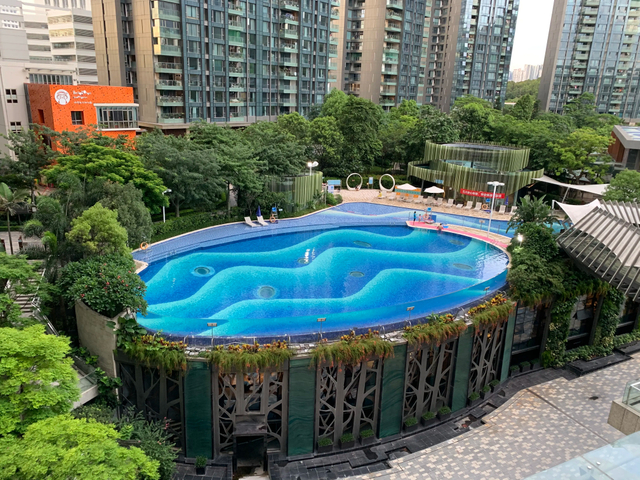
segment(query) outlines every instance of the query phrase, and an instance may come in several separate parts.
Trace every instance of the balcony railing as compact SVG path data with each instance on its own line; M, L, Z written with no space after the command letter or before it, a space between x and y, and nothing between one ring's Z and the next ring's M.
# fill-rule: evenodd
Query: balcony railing
M182 82L177 80L169 80L159 79L161 80L156 80L156 85L161 86L181 87L182 86Z
M156 68L159 69L182 70L183 66L183 65L179 63L163 62L156 62L155 65Z

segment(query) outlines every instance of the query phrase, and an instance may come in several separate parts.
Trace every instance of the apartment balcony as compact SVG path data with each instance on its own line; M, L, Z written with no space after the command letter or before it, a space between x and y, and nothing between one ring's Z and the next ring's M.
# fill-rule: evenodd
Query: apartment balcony
M382 60L383 64L384 63L398 64L398 57L394 57L386 55L383 55Z
M158 96L156 104L159 106L184 106L184 97L180 96Z
M586 0L583 5L587 7L599 7L600 5L600 0Z
M334 6L339 7L340 5L340 1L338 0L331 0L331 5Z
M385 17L387 19L392 19L396 20L403 21L403 14L396 10L388 9L387 9Z
M243 61L247 58L244 52L229 52L228 57L230 61Z
M297 101L294 97L293 99L281 100L277 103L281 106L293 107L297 106Z
M330 58L334 58L338 56L338 52L337 47L330 46L329 49L328 53Z
M156 79L156 89L161 90L182 90L183 86L182 81L178 80L172 80Z
M328 67L329 70L337 70L338 68L338 63L336 62L329 62Z
M237 20L229 20L228 25L229 30L233 30L240 31L244 32L246 29L246 23L245 21Z
M153 26L152 33L154 37L163 38L169 38L180 39L182 38L181 33L181 29L177 28L157 26Z
M239 91L243 91L246 90L246 84L243 82L237 82L235 83L230 83L229 88L230 91L235 91L235 92Z
M396 102L396 97L389 97L385 96L379 98L379 105L382 106L395 106Z
M288 70L289 69L284 69L279 71L278 76L280 79L291 80L296 80L298 79L297 72Z
M327 81L331 83L337 82L337 76L335 73L333 74L330 72L327 77Z
M577 40L578 42L587 43L593 42L593 36L591 35L578 35Z
M294 85L286 86L279 86L279 89L278 89L281 94L286 94L297 93L297 87L294 83Z
M244 16L245 14L245 10L244 6L240 3L230 2L228 2L228 13L231 14Z
M381 72L385 75L396 75L398 74L398 70L397 69L387 68L383 67Z
M587 54L576 54L574 58L576 60L587 60L589 59L589 55Z
M403 4L402 0L387 0L386 4L388 8L400 9L401 11L403 8Z
M383 51L386 54L399 54L399 49L396 47L385 47Z
M182 56L182 47L175 45L168 45L156 44L153 45L154 49L154 55L177 56Z
M336 8L332 8L331 11L331 18L334 19L339 19L339 9Z
M235 77L240 76L244 76L245 72L246 72L244 68L241 66L231 66L230 64L229 69L229 76L233 76Z
M397 94L396 89L381 88L380 95L383 96L394 96L395 98L396 92Z
M181 20L179 10L167 9L158 7L156 1L156 6L152 7L151 14L152 18L157 19L165 19L179 22Z
M583 78L585 77L585 75L584 71L575 71L571 73L571 75L572 77Z
M384 38L384 39L386 42L390 42L399 43L401 39L400 36L401 35L390 34L386 34Z
M245 46L246 42L247 41L240 36L230 35L229 35L228 39L228 43L231 45L238 46Z
M298 53L298 44L296 43L290 43L288 44L281 44L280 46L280 50L286 52L294 53Z
M393 86L397 85L397 79L395 78L390 77L386 78L383 78L382 82L381 80L381 85L386 86Z
M579 30L579 33L584 34L591 34L595 33L595 28L593 27L582 26Z
M230 97L229 102L231 107L232 106L245 106L246 104L246 98L238 97Z
M597 21L597 17L595 16L591 17L583 17L581 20L582 23L586 25L595 25Z
M158 123L168 124L183 123L185 118L184 113L163 113L158 116Z
M338 44L338 40L337 36L331 35L329 40L330 44L336 45Z
M632 47L628 46L623 46L620 50L621 53L633 53L634 49Z
M339 27L337 23L333 22L331 22L330 25L330 31L333 32L337 32L339 31Z
M299 30L296 28L281 28L279 32L281 38L286 38L297 39L299 36Z
M282 10L299 11L300 7L299 2L292 0L280 0L279 5L280 9Z
M573 62L572 64L572 68L577 69L586 69L588 65L586 62Z
M280 20L282 24L283 23L293 25L299 25L299 18L295 15L291 13L285 13L280 16Z
M582 14L585 15L594 15L594 16L598 14L598 8L587 7L583 7L581 11Z
M610 102L610 104L614 105L615 103L615 105L619 105L623 102L622 101L621 99L612 99Z
M571 80L569 84L572 88L581 87L585 86L584 85L584 81Z
M297 55L293 57L285 58L281 58L279 63L286 66L296 67L299 65Z
M401 32L402 30L402 25L400 24L395 23L391 22L387 22L385 26L385 30L387 31L394 32Z
M155 62L155 72L160 73L182 73L183 64L179 63L161 62Z

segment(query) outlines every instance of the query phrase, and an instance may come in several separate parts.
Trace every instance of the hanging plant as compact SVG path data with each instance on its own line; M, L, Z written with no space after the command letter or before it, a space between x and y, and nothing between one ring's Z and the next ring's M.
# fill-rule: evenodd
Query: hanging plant
M269 344L260 345L256 343L252 345L248 344L238 345L218 346L212 350L201 354L212 364L217 366L221 371L240 370L250 370L263 369L269 367L277 367L290 360L293 355L293 351L289 349L287 342L283 341L277 341Z
M502 294L498 294L491 299L477 306L470 309L468 313L472 319L473 323L476 328L487 325L494 325L506 321L516 304L512 301L508 299Z
M312 357L316 365L318 365L324 362L334 364L334 363L355 364L359 363L371 357L387 358L393 355L393 344L390 342L381 338L378 331L369 330L367 334L357 335L353 331L349 334L341 337L340 341L333 343L321 343L313 350Z
M434 344L439 345L451 338L458 337L465 331L467 327L466 323L462 320L455 321L453 315L449 314L445 315L432 315L427 318L427 323L420 324L404 328L403 336L410 345L429 344Z
M136 337L131 341L125 342L122 346L123 352L142 363L159 368L163 368L168 374L175 370L186 370L187 366L187 361L185 352L187 345L181 341L177 342L166 341L161 335L144 335Z

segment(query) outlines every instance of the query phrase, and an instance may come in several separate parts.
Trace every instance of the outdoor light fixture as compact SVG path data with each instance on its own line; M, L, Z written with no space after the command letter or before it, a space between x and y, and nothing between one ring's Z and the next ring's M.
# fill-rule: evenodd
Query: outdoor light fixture
M312 174L312 168L316 167L320 164L316 161L312 162L307 162L307 166L309 167L310 174L309 172L310 177Z
M165 208L164 203L162 207L163 217L163 223L166 223ZM170 193L173 191L170 189L166 189L166 190L162 192L163 197L166 193Z
M414 310L415 306L411 306L406 308L406 311L409 312L409 322L411 319L411 312Z
M320 322L320 338L322 338L322 328L323 324L326 320L326 317L319 317L321 318L317 318L317 322ZM309 163L311 163L310 161Z
M519 243L521 244L523 242L524 238L522 234L518 234L516 238Z
M213 329L218 326L218 324L214 322L215 323L207 323L207 326L210 327L211 327L211 333L212 349L214 346L214 342Z
M492 181L494 182L488 182L488 186L493 186L493 193L491 203L490 213L490 217L488 227L488 233L490 233L491 224L493 212L496 193L496 189L500 186L504 186L506 184L496 181Z

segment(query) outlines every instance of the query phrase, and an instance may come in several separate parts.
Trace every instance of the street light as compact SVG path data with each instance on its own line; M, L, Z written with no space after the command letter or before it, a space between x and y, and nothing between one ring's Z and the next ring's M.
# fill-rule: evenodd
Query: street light
M320 324L320 339L322 339L322 330L323 324L326 320L326 317L319 317L321 318L317 318L317 322L321 323Z
M307 165L309 168L310 173L309 174L311 177L312 173L312 168L316 167L320 164L316 161L312 162L308 162Z
M207 327L211 327L211 332L212 350L214 347L214 336L213 331L214 333L214 327L217 327L217 323L215 322L211 323L207 323Z
M492 182L488 182L488 186L493 186L493 194L491 204L490 217L488 227L488 233L491 233L490 230L493 212L496 193L496 191L497 187L506 185L503 183L495 181L494 181Z
M164 203L162 207L163 217L163 223L166 223L165 208ZM166 189L166 190L162 192L163 197L166 193L170 193L173 191L170 189Z
M409 323L411 320L411 312L414 310L415 306L409 306L411 307L407 307L406 310L408 312L409 318Z
M523 235L522 234L518 234L516 238L519 243L522 244L522 243L524 239Z

